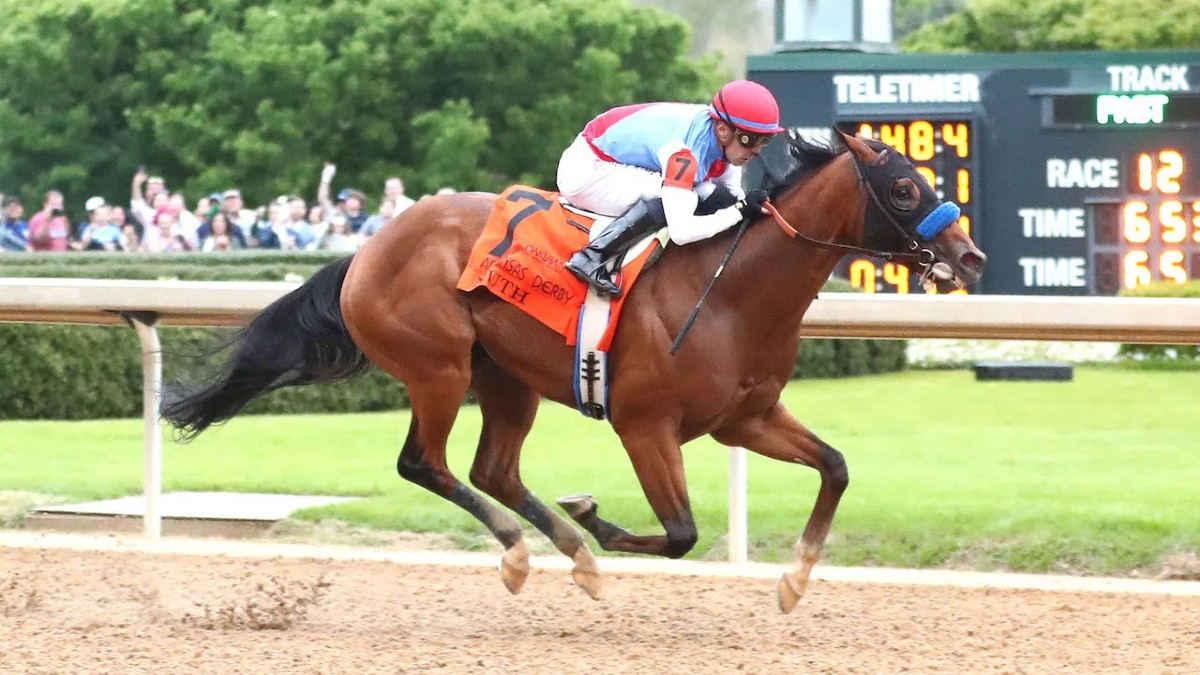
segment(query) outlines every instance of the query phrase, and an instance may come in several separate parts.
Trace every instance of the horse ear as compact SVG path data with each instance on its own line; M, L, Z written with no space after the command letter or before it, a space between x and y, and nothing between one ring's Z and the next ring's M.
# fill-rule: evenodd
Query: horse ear
M871 148L857 136L851 136L836 128L834 130L845 147L864 164L872 164L878 159L879 154Z

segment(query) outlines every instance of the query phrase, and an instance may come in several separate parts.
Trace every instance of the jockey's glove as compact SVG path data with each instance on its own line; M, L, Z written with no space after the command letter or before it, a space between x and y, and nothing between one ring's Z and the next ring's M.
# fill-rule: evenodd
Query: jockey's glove
M759 189L753 189L748 191L745 198L736 204L743 218L756 218L763 215L762 207L769 199L769 195L765 190Z

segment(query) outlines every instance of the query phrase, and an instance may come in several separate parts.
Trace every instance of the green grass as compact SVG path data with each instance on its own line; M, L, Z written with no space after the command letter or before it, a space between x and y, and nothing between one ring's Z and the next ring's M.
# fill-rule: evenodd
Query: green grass
M1085 367L1068 383L975 382L970 371L913 372L851 379L794 382L784 394L785 403L798 418L846 456L852 479L829 538L826 560L836 564L967 567L1100 574L1154 568L1163 557L1200 548L1200 435L1196 421L1197 372ZM375 414L239 418L185 446L166 443L165 489L324 493L368 496L364 501L304 512L307 519L334 518L379 529L448 532L471 542L484 529L459 509L397 478L393 465L408 424L407 412ZM0 422L0 489L85 498L112 497L141 491L140 420L80 422ZM546 501L571 492L594 492L604 516L635 532L660 532L622 449L610 428L562 407L546 403L526 445L521 472L530 488ZM751 455L749 509L753 559L786 561L811 509L817 485L816 472ZM690 558L724 557L727 452L705 438L685 447L690 492L702 538ZM463 408L450 443L452 468L465 478L480 426L478 410Z

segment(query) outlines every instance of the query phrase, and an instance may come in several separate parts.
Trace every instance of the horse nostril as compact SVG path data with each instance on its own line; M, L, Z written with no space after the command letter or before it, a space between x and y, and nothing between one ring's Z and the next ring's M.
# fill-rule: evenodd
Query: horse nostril
M987 260L986 255L981 252L975 251L969 251L962 254L959 260L962 269L981 270L986 266Z

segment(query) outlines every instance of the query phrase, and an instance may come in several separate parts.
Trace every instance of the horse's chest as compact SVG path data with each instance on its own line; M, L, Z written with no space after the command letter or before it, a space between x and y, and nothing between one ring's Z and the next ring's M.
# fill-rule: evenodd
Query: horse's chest
M748 377L739 382L738 390L731 402L730 411L740 415L751 414L756 414L773 406L778 399L786 382L786 378L772 377L758 378Z
M741 402L741 408L747 408L752 412L770 407L777 401L793 370L795 358L790 358L784 353L777 350L771 350L779 353L761 353L757 359L747 365L738 381L738 397Z

